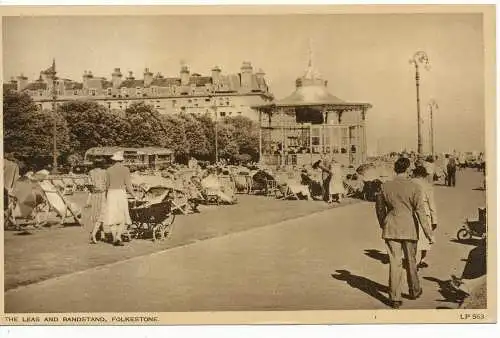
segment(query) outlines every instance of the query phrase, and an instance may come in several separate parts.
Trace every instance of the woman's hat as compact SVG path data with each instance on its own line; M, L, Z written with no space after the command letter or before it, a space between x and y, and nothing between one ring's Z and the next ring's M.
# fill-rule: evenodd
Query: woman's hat
M122 151L117 151L119 152L114 153L111 158L111 160L116 161L124 161L124 156Z

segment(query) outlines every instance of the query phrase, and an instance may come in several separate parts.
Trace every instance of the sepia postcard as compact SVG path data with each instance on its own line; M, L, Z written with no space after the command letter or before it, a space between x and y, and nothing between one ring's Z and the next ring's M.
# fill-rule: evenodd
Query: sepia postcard
M427 323L493 323L497 321L496 98L495 6L374 6L260 6L1 7L2 150L3 210L0 251L3 262L1 325L304 324Z

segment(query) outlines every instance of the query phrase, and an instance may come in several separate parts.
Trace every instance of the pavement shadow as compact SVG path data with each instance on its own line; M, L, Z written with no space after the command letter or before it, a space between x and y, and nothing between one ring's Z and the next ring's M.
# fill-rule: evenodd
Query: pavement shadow
M364 254L369 257L379 261L383 264L389 264L389 255L380 251L381 250L373 249L367 249L369 250L365 250Z
M369 279L365 277L355 275L350 272L346 270L336 270L336 274L330 275L334 278L338 280L347 282L348 285L361 291L378 300L384 304L390 307L390 301L383 293L388 293L388 287L380 284Z
M423 279L433 282L437 283L439 287L438 291L443 298L436 301L461 304L466 296L451 286L451 280L442 280L432 277L423 277ZM438 308L443 308L442 306Z

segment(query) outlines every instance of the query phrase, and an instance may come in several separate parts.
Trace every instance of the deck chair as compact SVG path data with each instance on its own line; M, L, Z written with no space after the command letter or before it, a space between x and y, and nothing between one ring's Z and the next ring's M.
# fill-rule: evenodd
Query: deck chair
M218 194L216 190L214 189L207 188L206 190L205 188L205 201L207 205L219 205L220 203L219 195Z
M62 178L62 180L65 186L65 195L73 195L76 190L77 186L74 181L73 178L67 177Z
M88 177L81 176L80 177L76 177L73 181L76 187L76 190L79 191L88 191L88 188L90 184L90 178Z
M68 217L73 217L76 224L83 226L81 219L82 214L76 205L67 200L64 196L49 180L39 182L39 184L51 208L51 209L55 210L58 215L61 219L60 224L63 225Z
M49 180L51 181L51 183L64 195L70 195L75 191L72 191L73 187L73 185L69 185L69 187L65 181L61 178L53 178Z
M187 195L182 191L176 189L175 188L173 192L172 207L172 211L173 213L178 211L179 212L185 215L187 215L189 212L186 210L189 205L189 203Z
M282 195L280 199L286 200L289 199L299 200L300 199L296 193L294 192L293 191L288 184L284 184L286 185L283 185L279 191L280 191Z
M246 192L247 194L251 194L255 192L254 191L253 177L249 175L250 176L244 176L245 180L246 188Z
M278 197L278 192L280 192L278 185L276 180L270 180L266 179L265 181L266 185L266 196L273 196Z

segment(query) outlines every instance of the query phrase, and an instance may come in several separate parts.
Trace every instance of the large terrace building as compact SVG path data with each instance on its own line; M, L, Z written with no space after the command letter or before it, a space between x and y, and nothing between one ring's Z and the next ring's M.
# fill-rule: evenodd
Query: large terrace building
M29 82L27 77L21 75L5 84L4 88L27 93L31 96L40 109L51 109L54 98L59 103L78 100L89 100L96 101L111 110L124 110L134 102L141 101L154 106L161 114L173 114L182 112L203 114L207 113L214 117L235 116L241 115L257 120L259 114L250 107L264 104L273 98L265 79L265 73L261 70L255 71L250 62L243 62L239 73L224 74L220 67L214 67L209 75L203 75L196 73L191 73L187 65L183 65L177 77L165 77L159 73L155 74L147 68L143 71L142 78L136 78L131 71L125 76L119 68L115 68L110 79L94 75L91 71L84 71L81 82L56 76L56 66L54 61L51 67L40 72L39 78L33 82Z

